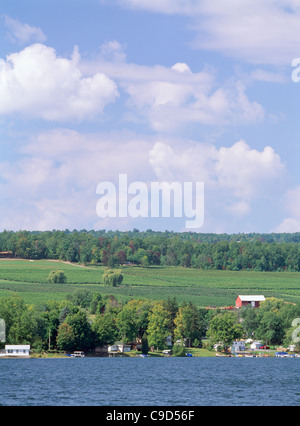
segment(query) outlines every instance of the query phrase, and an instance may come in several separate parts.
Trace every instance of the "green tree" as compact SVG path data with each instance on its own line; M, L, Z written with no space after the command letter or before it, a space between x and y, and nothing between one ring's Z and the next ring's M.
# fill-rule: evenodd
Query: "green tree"
M251 307L246 307L241 310L241 317L243 321L242 323L245 330L249 338L254 336L255 330L257 329L259 322L258 316L257 314L258 310Z
M117 316L116 323L118 329L120 333L121 337L123 341L131 341L136 339L139 327L138 323L137 314L137 307L131 303L129 303L134 301L130 301L130 302L126 304Z
M170 326L170 330L172 338L173 341L174 339L174 331L176 326L175 325L175 319L177 315L179 307L176 297L168 297L166 301L164 301L165 308L169 311Z
M85 289L79 289L72 293L67 296L67 299L71 301L74 305L79 306L85 309L89 308L90 305L93 298L93 293L91 290Z
M49 275L48 278L48 282L53 283L66 283L67 280L64 271L58 270L52 270Z
M71 326L66 323L64 323L59 326L56 342L59 349L67 351L72 351L70 350L74 349L75 336Z
M94 341L95 345L99 345L100 346L106 344L112 344L117 340L118 336L118 332L116 324L115 318L110 311L105 313L97 316L95 320L92 325L92 329L94 336Z
M186 355L186 350L185 346L181 343L182 344L177 344L173 346L173 356L178 357L185 357Z
M255 337L259 339L263 340L268 344L274 345L277 344L281 344L283 340L285 333L283 326L283 322L278 316L275 312L266 312L260 320L259 325L255 332Z
M89 349L92 345L92 335L91 326L87 319L86 314L82 311L78 311L77 313L68 315L65 321L59 328L57 339L57 343L60 348L64 349L68 346L68 350L84 350Z
M37 324L36 317L34 313L29 311L26 306L24 301L21 297L17 296L12 296L5 298L0 298L0 318L5 321L6 329L6 342L12 344L16 344L33 343L37 332Z
M109 285L115 287L118 285L121 285L123 278L122 271L120 270L113 270L109 269L105 271L102 277L102 280L105 285Z
M91 314L99 314L104 312L105 303L104 302L102 298L102 295L98 292L94 292L90 304L89 308Z
M199 314L198 310L196 306L190 302L189 304L183 303L179 310L177 315L175 319L175 326L176 326L174 331L175 339L179 339L183 341L187 339L189 348L192 342L196 339L201 339L202 335Z
M244 331L242 325L237 323L234 314L230 313L222 313L218 314L212 318L208 332L209 338L212 344L215 344L221 342L226 352L235 339L240 339L242 336Z
M171 329L170 314L168 310L167 310L163 301L159 301L154 303L154 305L150 312L149 317L149 321L147 333L148 337L148 342L149 346L157 347L155 348L159 349L163 349L166 345L166 339L171 333Z

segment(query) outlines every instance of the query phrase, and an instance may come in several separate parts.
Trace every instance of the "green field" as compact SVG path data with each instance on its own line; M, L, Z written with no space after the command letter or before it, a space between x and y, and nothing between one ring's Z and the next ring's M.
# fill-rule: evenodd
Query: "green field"
M24 298L25 302L29 304L37 304L51 300L64 300L66 295L80 289L87 289L100 292L104 295L112 294L124 301L134 298L143 298L157 300L175 296L179 303L191 301L200 307L212 305L217 306L228 306L233 305L238 294L262 294L266 297L272 297L281 298L290 302L300 302L300 273L288 272L218 271L214 270L208 271L179 267L151 267L147 268L127 266L122 268L124 277L122 285L116 288L103 285L102 281L103 267L97 266L83 267L79 265L46 260L32 261L12 259L14 260L0 260L0 297L16 293ZM67 284L48 284L47 278L51 270L60 269L64 271L67 277Z

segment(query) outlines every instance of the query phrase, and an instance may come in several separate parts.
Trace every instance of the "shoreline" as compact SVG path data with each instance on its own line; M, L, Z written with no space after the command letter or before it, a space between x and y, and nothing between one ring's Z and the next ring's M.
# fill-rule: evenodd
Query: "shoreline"
M72 359L70 360L81 358L95 359L96 358L125 358L129 359L136 358L191 358L189 357L198 358L283 358L300 358L300 354L293 353L289 353L284 356L276 356L275 353L270 354L262 353L255 353L251 354L249 353L241 354L243 353L235 354L216 353L206 354L192 354L189 351L186 356L181 357L177 357L172 355L166 355L159 353L155 353L146 355L133 353L134 354L126 354L118 353L101 355L87 354L83 357L74 357L69 354L33 354L29 356L0 356L0 363L2 359L12 359L10 360L26 359Z

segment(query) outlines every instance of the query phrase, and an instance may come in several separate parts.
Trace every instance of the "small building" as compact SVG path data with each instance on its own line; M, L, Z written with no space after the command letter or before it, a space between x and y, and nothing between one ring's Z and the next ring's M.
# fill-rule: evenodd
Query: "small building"
M167 336L165 342L166 346L172 346L172 335L168 335L170 336Z
M119 346L118 344L119 351L123 353L130 352L131 350L131 345L124 344L120 344Z
M122 342L116 342L112 345L108 346L108 351L109 353L114 352L119 352L123 353L130 352L131 350L131 345L129 344L125 344Z
M262 345L262 341L256 341L252 343L250 347L250 348L254 350L259 349Z
M118 349L118 345L109 345L108 348L108 352L118 352L119 348Z
M245 351L246 347L245 345L245 341L234 341L231 348L231 352L241 352Z
M245 306L250 306L254 308L255 308L259 307L261 302L264 301L265 301L265 297L262 295L239 295L237 298L235 304L237 309Z
M5 356L12 357L29 357L30 355L30 345L5 345Z
M11 251L1 251L0 254L0 258L12 258L13 256L13 252Z

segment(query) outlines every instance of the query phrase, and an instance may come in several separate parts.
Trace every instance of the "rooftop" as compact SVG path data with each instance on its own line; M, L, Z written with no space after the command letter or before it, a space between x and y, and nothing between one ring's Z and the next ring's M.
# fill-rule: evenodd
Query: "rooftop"
M242 300L240 301L265 301L265 297L262 295L241 295L237 296Z

